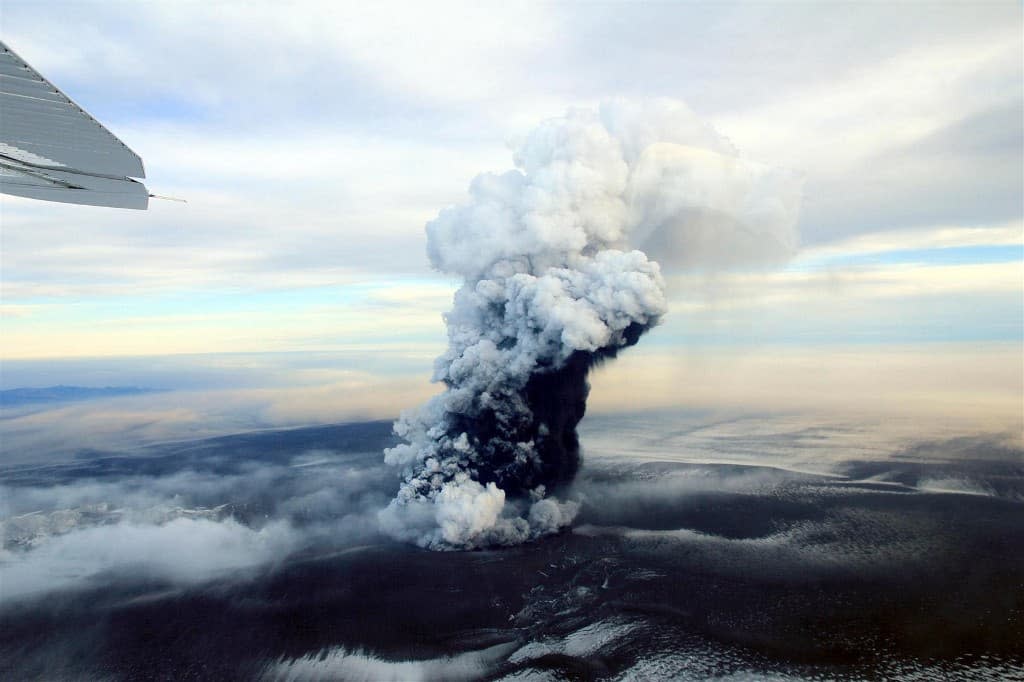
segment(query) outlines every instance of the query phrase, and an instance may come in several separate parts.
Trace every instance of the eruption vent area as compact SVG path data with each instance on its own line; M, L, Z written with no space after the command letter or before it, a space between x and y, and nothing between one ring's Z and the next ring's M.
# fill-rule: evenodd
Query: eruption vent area
M641 253L608 250L581 266L581 270L555 269L540 277L522 273L503 280L482 280L457 292L455 309L448 316L451 347L437 362L435 377L448 388L417 412L403 416L395 430L407 442L386 451L386 461L403 468L403 482L396 500L381 517L385 528L398 537L432 548L476 547L493 544L513 544L554 531L570 522L578 505L545 499L547 494L571 482L581 464L576 426L584 415L588 390L587 373L596 363L613 357L623 348L636 343L644 331L655 324L664 308L659 268ZM608 281L632 273L632 290Z

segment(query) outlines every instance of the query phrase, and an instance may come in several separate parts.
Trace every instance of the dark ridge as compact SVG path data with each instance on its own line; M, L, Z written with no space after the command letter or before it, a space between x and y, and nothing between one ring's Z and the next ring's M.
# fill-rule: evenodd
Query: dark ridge
M371 452L375 458L382 448L393 445L395 441L390 422L382 420L297 428L249 432L199 440L157 444L129 454L84 449L75 460L43 466L21 465L0 468L0 477L7 486L35 486L67 483L84 478L115 479L126 476L161 476L184 470L224 475L242 473L253 463L286 465L298 453L319 449L349 453L360 460Z
M0 406L7 407L44 403L71 402L107 398L139 395L165 391L161 389L137 387L86 387L58 385L49 387L36 388L32 387L22 387L10 389L0 390Z

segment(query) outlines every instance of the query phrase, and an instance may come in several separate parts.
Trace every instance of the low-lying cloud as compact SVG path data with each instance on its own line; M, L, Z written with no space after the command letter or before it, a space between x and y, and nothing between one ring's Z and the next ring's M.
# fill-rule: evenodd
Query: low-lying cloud
M299 546L294 530L284 521L272 522L257 530L230 519L219 521L179 518L160 525L119 524L87 528L43 539L30 551L13 556L9 554L3 562L3 588L0 592L0 602L17 600L88 584L106 574L105 580L127 579L131 581L164 580L181 586L230 575L237 580L238 572L284 558Z

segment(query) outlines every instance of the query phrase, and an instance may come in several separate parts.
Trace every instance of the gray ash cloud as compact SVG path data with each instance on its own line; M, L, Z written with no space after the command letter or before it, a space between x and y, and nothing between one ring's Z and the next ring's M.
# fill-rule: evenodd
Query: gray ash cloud
M572 110L535 128L515 154L516 170L474 178L467 203L446 209L427 225L428 251L433 267L464 278L446 317L450 347L435 363L434 379L447 389L397 422L394 430L405 442L386 451L385 460L401 470L402 482L398 495L381 516L382 527L393 536L438 550L519 543L557 530L571 522L579 505L555 500L550 493L571 481L581 463L576 426L585 413L588 369L633 344L665 314L667 306L660 266L633 246L662 245L669 262L713 267L756 256L774 260L793 249L798 187L789 175L740 159L731 145L680 103L660 100L638 103L608 101L598 111Z

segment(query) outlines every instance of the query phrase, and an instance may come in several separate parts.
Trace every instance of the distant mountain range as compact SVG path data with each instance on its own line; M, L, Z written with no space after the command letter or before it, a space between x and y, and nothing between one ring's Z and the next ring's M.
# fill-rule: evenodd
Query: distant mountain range
M0 406L11 407L29 404L67 402L136 395L158 392L164 389L159 389L136 387L87 387L59 385L39 388L27 387L0 390Z

